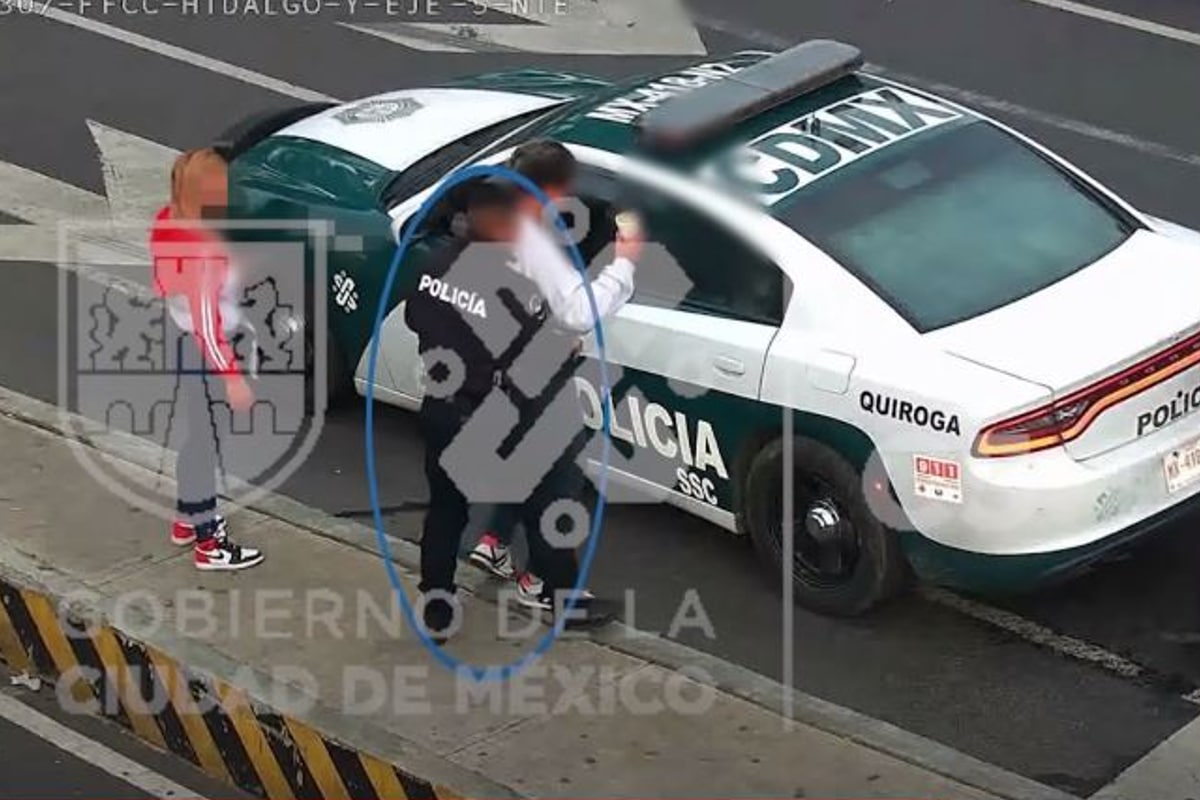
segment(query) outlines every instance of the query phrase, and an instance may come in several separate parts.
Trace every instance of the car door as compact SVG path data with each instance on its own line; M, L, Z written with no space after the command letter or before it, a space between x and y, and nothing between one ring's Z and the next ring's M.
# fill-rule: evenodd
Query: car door
M636 270L636 289L631 301L603 326L612 398L610 476L733 529L740 466L771 431L778 430L778 413L766 410L759 401L766 356L779 329L790 288L783 272L751 244L679 197L617 176L598 167L583 164L578 189L586 220L575 223L582 252L596 269L611 261L615 213L635 209L643 218L648 244ZM594 334L587 338L587 353L593 358L577 383L588 423L600 427L601 374Z
M326 242L326 293L328 300L327 324L347 370L353 374L369 341L387 263L393 251L389 218L378 205L379 188L390 174L381 167L339 149L316 142L285 137L270 137L243 156L236 177L237 203L258 219L311 219L332 222L331 236ZM376 383L387 389L393 383L384 363L376 373Z

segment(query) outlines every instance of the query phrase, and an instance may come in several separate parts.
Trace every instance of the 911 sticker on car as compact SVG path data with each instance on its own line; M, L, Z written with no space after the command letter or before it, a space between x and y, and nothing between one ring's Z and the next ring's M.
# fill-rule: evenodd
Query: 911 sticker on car
M901 89L888 87L864 92L786 123L723 155L700 170L702 179L719 182L752 197L765 206L773 206L813 182L861 158L910 137L964 117L962 111Z
M920 455L915 455L913 459L914 489L916 495L925 499L958 504L963 502L963 492L961 466L955 461Z

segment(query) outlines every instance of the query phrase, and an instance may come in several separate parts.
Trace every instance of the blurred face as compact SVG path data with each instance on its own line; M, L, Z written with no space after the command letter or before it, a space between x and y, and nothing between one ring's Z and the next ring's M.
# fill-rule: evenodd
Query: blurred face
M200 155L188 160L184 167L175 202L176 208L185 219L197 219L222 216L228 207L228 180L226 164L218 157Z
M228 206L228 184L226 172L223 168L206 171L198 180L196 189L200 210L200 217L223 216Z
M477 240L492 241L509 241L514 237L515 229L515 215L513 210L500 206L493 206L474 209L470 212L470 219L472 234Z

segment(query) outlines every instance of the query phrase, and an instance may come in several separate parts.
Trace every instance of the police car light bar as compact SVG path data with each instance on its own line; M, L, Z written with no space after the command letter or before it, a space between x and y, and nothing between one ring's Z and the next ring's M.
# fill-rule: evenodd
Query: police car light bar
M670 149L686 147L718 131L725 130L757 115L828 85L855 72L865 63L861 51L854 46L831 40L813 40L798 45L768 58L720 81L676 97L642 115L637 124L640 141L652 147Z

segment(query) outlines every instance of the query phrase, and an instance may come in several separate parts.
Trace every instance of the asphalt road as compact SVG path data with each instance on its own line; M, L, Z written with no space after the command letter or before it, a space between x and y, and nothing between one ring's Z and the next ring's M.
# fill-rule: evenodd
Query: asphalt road
M786 638L792 639L798 687L1083 796L1105 783L1200 711L1180 696L1199 686L1200 555L1194 522L1184 523L1128 558L1063 587L990 604L1130 659L1146 668L1140 677L1125 678L914 594L861 621L833 621L797 610L790 637L784 636L780 598L743 543L669 508L613 508L595 571L594 587L612 595L635 590L637 627L665 631L687 591L695 588L715 626L715 640L690 631L682 640L772 676L780 676ZM710 52L827 36L856 41L874 64L927 85L942 84L1068 156L1151 213L1200 228L1200 156L1200 120L1194 101L1200 47L1018 0L810 0L804 3L693 1ZM178 148L200 143L234 117L288 100L270 91L53 22L10 15L0 23L0 158L100 193L103 183L84 119L92 119ZM337 13L310 19L98 15L90 17L326 93L344 98L485 70L528 65L566 67L613 76L662 68L680 59L421 53L335 26ZM56 271L43 265L5 264L0 303L0 384L52 401L56 399ZM363 473L361 412L357 406L331 416L316 451L284 491L330 512L369 507ZM384 505L423 495L417 435L411 417L388 410L377 421ZM1103 7L1200 32L1200 16L1192 0L1104 0Z
M95 718L63 714L57 707L52 687L45 684L38 693L10 684L11 674L0 667L0 788L0 798L19 800L59 800L97 798L108 800L145 800L167 796L166 791L174 789L176 797L245 798L247 794L213 780L175 756L149 748L115 724ZM65 742L65 736L82 737L79 741ZM81 757L84 746L88 751Z

